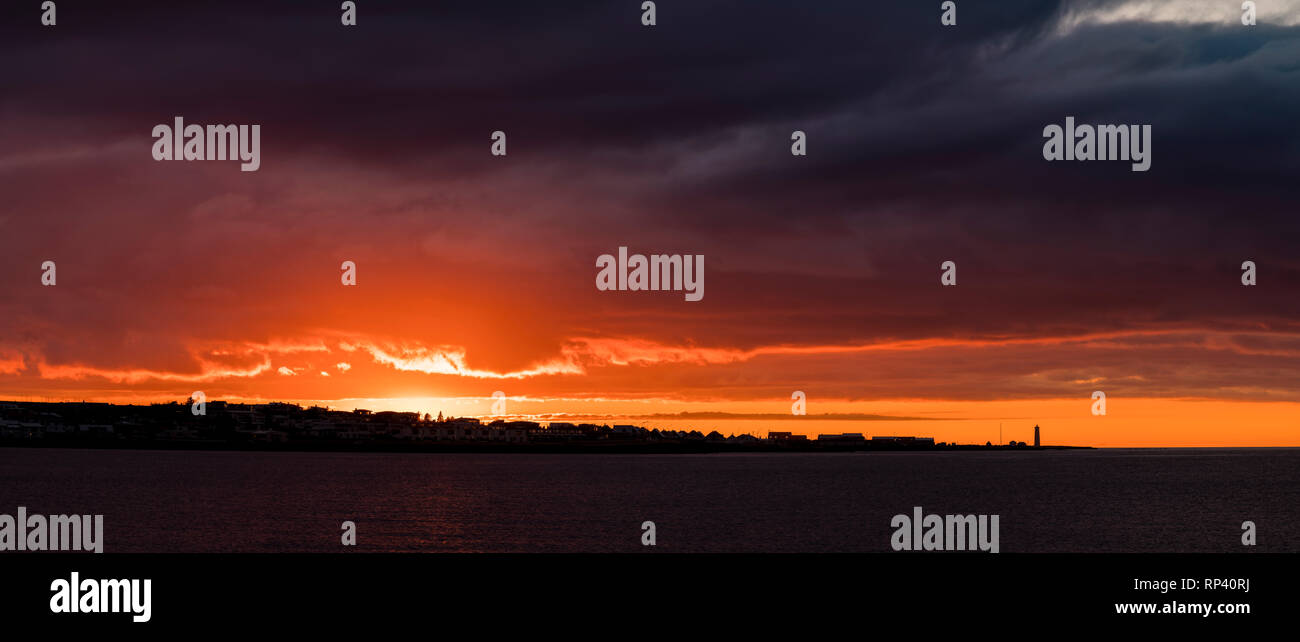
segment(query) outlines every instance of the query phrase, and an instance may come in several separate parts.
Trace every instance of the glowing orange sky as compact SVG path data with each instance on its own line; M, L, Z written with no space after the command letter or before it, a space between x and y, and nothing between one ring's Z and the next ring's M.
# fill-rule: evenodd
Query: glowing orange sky
M1123 307L1079 298L1097 284L1073 284L1058 296L1018 277L969 276L958 288L941 289L932 269L881 261L862 278L773 276L747 263L748 252L700 236L711 262L706 300L688 304L676 293L599 292L592 286L599 240L496 246L496 228L410 234L419 224L349 228L345 194L330 202L334 217L314 212L330 190L328 173L296 189L308 202L287 208L285 196L263 205L225 195L179 208L181 218L202 231L197 245L171 238L167 227L141 227L121 241L131 254L97 240L122 234L113 219L90 219L70 234L53 234L41 248L14 247L16 264L35 266L48 255L59 259L59 285L6 283L0 344L0 398L137 402L182 400L198 389L210 399L275 400L464 415L486 415L494 390L508 395L511 414L623 416L705 411L767 415L788 413L793 390L807 392L809 413L896 415L943 421L891 422L790 421L690 422L694 428L743 431L917 433L970 443L996 439L996 423L1043 424L1053 442L1086 445L1298 445L1300 342L1283 313L1239 315L1232 308L1287 296L1277 287L1242 293L1228 272L1219 305L1200 314L1157 318L1172 302L1129 303L1159 296L1128 284ZM390 222L443 215L417 198L388 215ZM1097 419L1088 414L1094 389L1108 394L1108 416ZM358 263L358 286L339 284L339 262ZM888 274L922 274L914 282Z
M1049 443L1103 446L1296 446L1300 402L1228 399L1127 397L1125 379L1108 373L985 372L982 365L1054 355L1094 354L1101 363L1129 337L1109 335L1065 340L950 341L907 341L876 345L765 346L747 349L663 344L647 339L570 339L549 357L496 370L477 366L465 348L370 340L355 336L321 334L309 340L205 345L189 369L119 368L80 364L27 363L19 352L0 362L9 398L149 402L181 400L197 389L213 399L256 401L287 400L346 409L405 410L461 416L490 416L493 391L507 394L507 414L541 419L626 421L650 426L764 434L770 430L817 433L914 434L961 442L997 441L1000 422L1007 440L1032 440L1032 425L1043 425ZM808 394L807 417L790 416L790 393L797 389ZM1093 389L1108 389L1107 416L1091 415ZM1038 398L980 398L982 389L1009 397L1037 386L1046 392ZM1206 338L1194 335L1161 337L1161 344L1191 345ZM1076 399L1049 395L1064 386L1078 390ZM918 385L935 392L932 398L916 398ZM702 412L723 414L696 418L671 415ZM971 368L953 367L977 355ZM878 379L858 373L889 372Z

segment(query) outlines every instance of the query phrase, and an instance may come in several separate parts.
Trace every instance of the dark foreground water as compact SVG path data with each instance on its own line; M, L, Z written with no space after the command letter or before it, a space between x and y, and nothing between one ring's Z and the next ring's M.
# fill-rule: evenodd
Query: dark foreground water
M658 552L865 552L890 550L891 517L920 505L926 513L998 514L1001 552L1242 552L1241 523L1251 519L1258 527L1258 551L1300 552L1300 449L1204 449L919 453L664 455L393 454L196 452L49 449L0 449L0 514L15 515L18 505L40 514L103 513L105 552L342 552L340 523L350 519L358 525L357 551L500 552L633 552L641 550L641 522L655 521Z

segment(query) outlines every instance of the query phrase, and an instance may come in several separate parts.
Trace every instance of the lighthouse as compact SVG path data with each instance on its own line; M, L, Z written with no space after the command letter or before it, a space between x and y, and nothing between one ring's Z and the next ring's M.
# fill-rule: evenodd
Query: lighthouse
M1034 447L1040 447L1040 431L1039 426L1036 425L1034 429Z

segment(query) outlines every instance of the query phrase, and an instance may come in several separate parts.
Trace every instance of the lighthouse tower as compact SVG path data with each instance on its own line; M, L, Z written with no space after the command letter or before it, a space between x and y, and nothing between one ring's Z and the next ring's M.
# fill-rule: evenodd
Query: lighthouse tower
M1040 431L1039 426L1036 425L1034 429L1034 446L1039 448L1040 444Z

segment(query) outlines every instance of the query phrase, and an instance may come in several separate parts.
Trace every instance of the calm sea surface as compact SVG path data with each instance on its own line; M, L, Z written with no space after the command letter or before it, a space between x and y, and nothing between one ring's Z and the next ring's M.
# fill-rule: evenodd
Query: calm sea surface
M31 514L99 513L105 516L105 552L342 552L340 524L346 519L358 523L358 551L489 552L639 552L642 521L655 521L659 552L888 552L891 517L920 505L926 513L999 514L1001 552L1242 552L1240 523L1251 519L1258 527L1258 551L1300 552L1300 449L1184 449L1018 452L666 455L396 454L195 452L53 449L0 449L0 514L13 515L21 505Z

